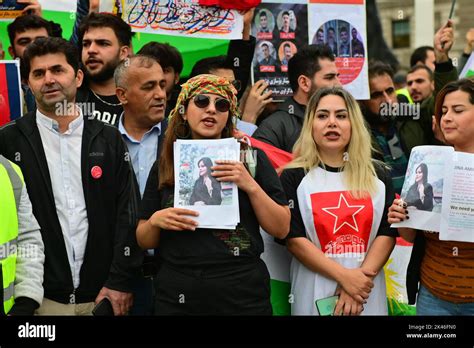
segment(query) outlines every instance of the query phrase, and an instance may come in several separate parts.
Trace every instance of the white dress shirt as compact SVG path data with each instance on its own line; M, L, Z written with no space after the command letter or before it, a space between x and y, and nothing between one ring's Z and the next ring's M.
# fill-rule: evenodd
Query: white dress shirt
M67 253L75 288L79 287L80 279L80 271L84 257L88 234L88 220L83 188L81 166L81 152L84 123L82 112L79 107L80 116L70 123L66 132L60 134L58 122L44 115L38 109L36 113L36 120L43 146L48 166L57 213L64 238Z

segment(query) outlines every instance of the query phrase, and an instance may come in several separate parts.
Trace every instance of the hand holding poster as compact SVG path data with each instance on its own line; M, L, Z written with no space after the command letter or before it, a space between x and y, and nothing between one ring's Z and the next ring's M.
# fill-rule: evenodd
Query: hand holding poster
M202 7L192 0L125 0L123 18L131 27L134 32L145 32L157 34L183 36L201 38L228 39L241 39L243 28L243 17L236 10L223 9L216 7Z
M240 161L240 144L233 138L217 140L176 140L174 147L175 198L174 207L192 210L199 212L199 216L195 219L199 224L199 228L228 229L234 229L240 221L238 194L236 183L220 182L211 175L213 166L217 165L215 160L225 160Z
M392 227L405 227L438 232L440 231L441 211L441 205L443 201L443 185L445 176L444 172L446 159L454 151L453 148L444 146L419 146L414 148L411 153L406 174L404 183L401 194L401 198L407 205L408 214L410 218L402 222L393 224Z
M21 15L22 15L23 11L27 5L28 4L20 4L15 0L0 0L0 20L3 21L10 21Z
M455 152L452 147L442 146L420 146L413 149L410 158L401 197L407 203L410 219L392 225L392 227L406 227L429 231L440 232L439 239L444 240L474 242L474 154Z

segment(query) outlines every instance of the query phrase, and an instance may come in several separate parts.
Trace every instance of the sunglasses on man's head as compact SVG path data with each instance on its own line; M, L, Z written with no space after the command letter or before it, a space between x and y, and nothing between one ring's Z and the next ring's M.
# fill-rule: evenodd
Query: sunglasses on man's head
M208 107L211 101L210 97L200 94L196 95L193 99L195 105L200 108L204 108ZM216 110L220 112L225 112L229 111L230 107L230 103L227 99L221 98L216 98L214 103L215 105Z

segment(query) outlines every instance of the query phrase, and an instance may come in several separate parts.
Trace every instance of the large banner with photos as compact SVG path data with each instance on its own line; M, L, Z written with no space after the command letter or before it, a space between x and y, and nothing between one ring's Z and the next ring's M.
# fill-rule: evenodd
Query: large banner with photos
M325 44L329 46L335 57L341 83L357 99L369 99L367 49L366 18L365 0L294 0L290 1L276 0L263 0L255 12L252 31L257 40L257 44L253 62L253 82L263 79L268 83L275 99L280 99L293 95L287 74L289 59L305 44Z

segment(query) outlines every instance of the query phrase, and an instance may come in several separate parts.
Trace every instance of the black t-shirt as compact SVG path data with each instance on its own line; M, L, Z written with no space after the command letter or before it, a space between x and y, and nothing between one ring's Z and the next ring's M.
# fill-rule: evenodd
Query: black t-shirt
M239 199L240 221L235 230L226 230L198 228L194 231L176 231L162 230L160 236L160 243L157 250L162 261L179 266L197 266L238 263L244 262L258 258L263 251L263 241L260 234L259 224L248 196L245 192L238 189ZM148 220L156 211L172 207L174 203L174 187L164 187L158 191L158 161L156 161L150 172L141 205L139 215L140 219ZM280 205L287 205L287 201L278 177L264 152L257 150L257 163L255 180L267 194L271 198Z
M123 108L117 96L116 95L106 96L98 95L98 98L89 88L88 104L93 106L91 111L89 109L87 114L92 114L94 118L102 122L118 127L119 118L123 111Z

